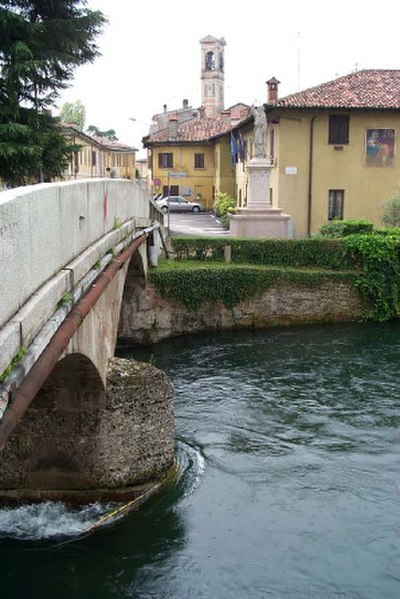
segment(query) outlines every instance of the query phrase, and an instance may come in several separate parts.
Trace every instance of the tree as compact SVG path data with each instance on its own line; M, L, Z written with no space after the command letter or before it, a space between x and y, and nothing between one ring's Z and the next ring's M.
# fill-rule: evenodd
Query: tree
M87 0L0 0L0 176L7 184L16 185L42 180L46 173L61 173L69 148L62 138L62 131L57 125L57 121L45 111L52 105L62 89L67 87L77 66L93 61L99 54L95 41L106 21L101 12L86 9ZM48 144L50 138L56 151L52 152Z
M116 136L116 132L114 129L104 130L100 130L97 126L91 125L87 128L88 133L95 136L100 137L106 138L112 141L118 141L118 137Z
M64 123L71 124L71 123L76 124L80 131L83 131L85 123L86 113L85 107L80 100L75 100L77 101L71 103L69 102L64 103L61 109L59 116L60 120Z

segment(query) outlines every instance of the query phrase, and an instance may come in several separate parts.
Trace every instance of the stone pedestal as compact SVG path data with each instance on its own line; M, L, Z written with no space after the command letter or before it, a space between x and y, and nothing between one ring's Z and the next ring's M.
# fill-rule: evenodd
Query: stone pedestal
M283 213L281 209L272 207L270 201L269 195L272 164L266 158L253 158L246 166L248 174L248 201L246 207L239 209L239 213L230 217L230 236L242 237L288 238L288 224L290 216Z

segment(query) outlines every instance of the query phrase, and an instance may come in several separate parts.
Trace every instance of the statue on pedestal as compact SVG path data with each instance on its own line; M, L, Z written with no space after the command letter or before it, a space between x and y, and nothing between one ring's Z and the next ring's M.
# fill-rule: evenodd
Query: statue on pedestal
M267 120L263 105L259 107L252 107L251 113L254 117L254 136L255 158L262 158L266 159L267 155Z

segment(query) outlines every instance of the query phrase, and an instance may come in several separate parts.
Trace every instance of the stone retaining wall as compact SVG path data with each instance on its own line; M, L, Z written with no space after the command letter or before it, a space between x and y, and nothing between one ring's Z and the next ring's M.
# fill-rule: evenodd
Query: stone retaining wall
M339 283L331 281L318 287L307 288L289 287L285 286L272 288L260 295L240 303L233 308L228 308L220 302L205 302L196 310L190 310L182 304L166 300L159 295L153 285L148 284L146 288L138 291L134 296L125 296L121 312L118 336L123 343L146 344L155 343L163 339L179 335L209 330L251 328L262 328L277 325L356 321L361 317L363 305L357 292L351 284Z

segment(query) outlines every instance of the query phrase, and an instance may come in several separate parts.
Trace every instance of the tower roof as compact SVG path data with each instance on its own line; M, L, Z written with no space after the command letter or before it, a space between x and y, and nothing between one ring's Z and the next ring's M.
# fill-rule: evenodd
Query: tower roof
M219 39L214 37L210 35L208 35L199 41L201 44L212 43L219 43L222 45L226 45L226 42L224 38L223 37Z

